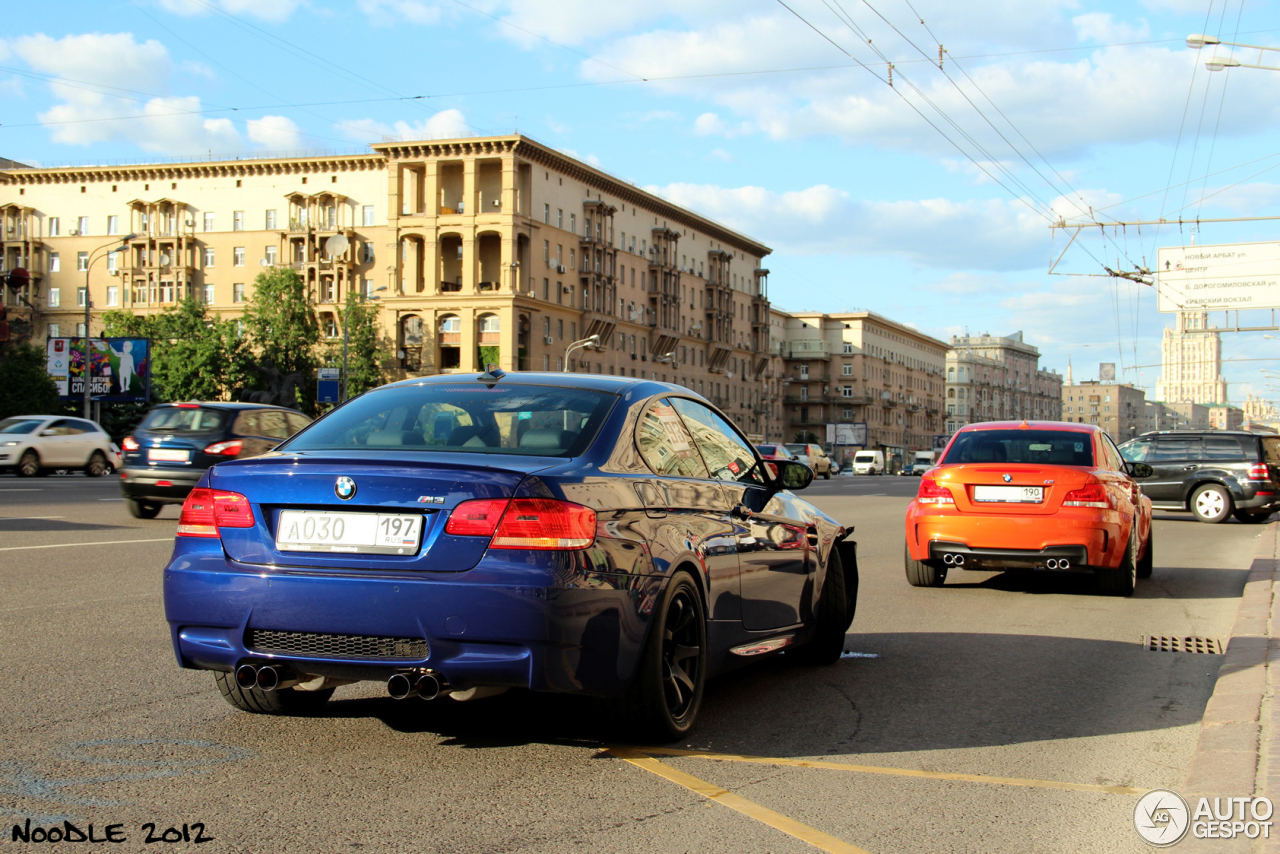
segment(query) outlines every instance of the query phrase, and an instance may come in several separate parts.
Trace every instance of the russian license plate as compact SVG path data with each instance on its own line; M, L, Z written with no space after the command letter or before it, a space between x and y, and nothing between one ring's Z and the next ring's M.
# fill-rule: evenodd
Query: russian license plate
M1043 487L1037 486L973 486L973 499L975 503L1041 503L1043 499Z
M301 551L382 554L413 554L418 551L424 518L419 515L285 510L280 513L276 535L276 547L283 551Z
M163 462L179 462L186 463L190 461L190 450L153 448L148 450L147 455L148 463Z

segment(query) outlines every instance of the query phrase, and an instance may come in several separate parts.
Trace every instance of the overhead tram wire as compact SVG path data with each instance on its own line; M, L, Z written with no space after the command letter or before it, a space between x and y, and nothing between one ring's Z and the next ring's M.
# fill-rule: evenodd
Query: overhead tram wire
M1216 148L1216 142L1221 124L1222 115L1226 100L1226 95L1230 79L1231 68L1227 67L1223 76L1222 91L1218 105L1218 111L1215 121L1213 135L1211 139L1209 154L1205 165L1206 172L1211 166L1214 152ZM1234 41L1238 40L1239 34L1239 27L1243 12L1244 0L1239 0L1239 8L1233 37L1229 40ZM1207 177L1201 187L1201 199L1196 211L1198 216L1206 197L1207 185ZM1224 18L1227 5L1224 1ZM1221 40L1222 33L1218 32Z
M890 87L912 110L969 161L1015 199L1037 215L1048 218L1044 213L1036 208L1025 198L1018 195L980 163L949 136L894 87ZM881 77L869 66L850 53L793 9L783 0L776 0L780 5L834 47L856 62L861 67L882 83L888 84L887 80Z
M1192 149L1187 169L1188 182L1184 186L1181 205L1186 207L1190 178L1194 171L1196 158L1203 133L1205 117L1214 83L1213 75L1210 75L1206 80L1202 101L1197 121L1195 135L1193 139ZM1217 29L1218 36L1222 35L1222 23L1227 7L1227 0L1223 0L1219 25ZM1225 91L1225 78L1224 80L1224 93Z

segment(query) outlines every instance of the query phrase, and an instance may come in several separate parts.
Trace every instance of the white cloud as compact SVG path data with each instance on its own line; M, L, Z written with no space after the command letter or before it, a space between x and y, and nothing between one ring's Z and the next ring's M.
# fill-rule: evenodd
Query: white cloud
M443 139L473 135L474 131L466 122L463 113L454 107L437 113L420 122L414 123L401 120L390 124L371 119L362 119L345 121L338 125L339 130L356 139L367 142L371 138L399 141L408 140Z
M946 199L928 199L907 201L872 201L853 198L850 193L824 184L780 194L755 185L734 188L680 183L646 189L763 241L781 253L897 256L920 266L972 270L1023 270L1047 264L1051 238L1045 221L1017 201L978 201L958 202Z
M95 33L54 38L41 34L13 39L8 47L32 69L58 78L48 84L58 102L37 116L49 128L53 142L84 146L116 139L130 140L145 151L174 155L216 151L228 152L240 149L243 143L231 120L223 118L204 118L199 97L154 97L143 103L112 96L70 81L93 81L108 87L137 90L166 89L174 67L166 48L154 39L138 43L130 33L102 34Z
M1092 12L1075 17L1072 22L1076 29L1078 38L1084 41L1096 41L1102 43L1117 43L1143 41L1151 38L1149 26L1144 20L1136 26L1118 21L1109 13Z
M745 121L731 125L725 123L718 114L711 112L700 114L695 120L693 129L695 134L702 136L711 135L716 135L730 138L750 133L751 125Z
M711 157L727 162L733 162L735 159L731 153L722 148L716 148L709 152Z
M297 150L302 147L298 128L295 122L285 116L265 116L260 119L247 121L247 135L252 142L274 151L286 151Z
M189 17L209 14L215 11L209 7L215 5L228 13L235 15L245 15L268 21L277 22L287 20L301 4L301 0L206 0L159 0L160 7L171 13Z
M382 27L394 27L406 24L429 25L438 23L441 17L441 11L438 6L418 0L359 0L358 5L361 11L368 16L371 24Z

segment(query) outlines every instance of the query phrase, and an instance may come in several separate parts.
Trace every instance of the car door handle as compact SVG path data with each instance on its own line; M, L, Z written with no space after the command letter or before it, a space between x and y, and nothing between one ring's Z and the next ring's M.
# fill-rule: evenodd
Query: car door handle
M1198 469L1199 466L1195 464L1183 467L1183 471L1190 471Z

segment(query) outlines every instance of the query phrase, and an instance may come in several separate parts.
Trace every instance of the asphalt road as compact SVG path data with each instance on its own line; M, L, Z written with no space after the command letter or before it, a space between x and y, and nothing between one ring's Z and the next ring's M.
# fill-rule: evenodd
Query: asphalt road
M6 844L13 821L39 828L67 821L101 837L109 824L128 841L106 850L304 852L411 849L459 852L796 852L815 851L927 852L1144 851L1131 820L1136 791L1180 785L1219 661L1216 656L1144 651L1142 634L1226 638L1260 529L1242 524L1202 525L1184 515L1158 514L1155 575L1130 600L1094 596L1086 578L956 573L942 589L911 589L902 571L902 515L917 480L892 477L837 478L816 483L805 496L858 531L861 574L860 608L846 647L853 655L828 668L800 668L777 658L713 682L695 736L668 753L628 754L605 709L593 703L513 693L473 703L392 701L374 684L341 687L322 718L296 719L244 715L221 701L208 674L176 668L158 592L178 512L170 507L155 522L129 518L113 481L72 475L26 480L0 476L0 812ZM146 843L149 822L155 837L207 836L214 841Z

